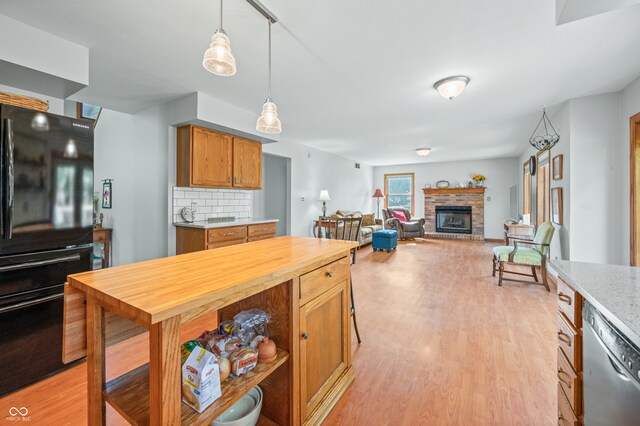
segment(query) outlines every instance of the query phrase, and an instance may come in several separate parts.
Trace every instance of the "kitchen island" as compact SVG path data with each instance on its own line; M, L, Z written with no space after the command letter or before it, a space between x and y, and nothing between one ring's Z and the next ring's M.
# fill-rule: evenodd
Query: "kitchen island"
M640 351L640 268L625 266L554 260L551 265L559 274L557 294L558 311L557 324L558 348L558 424L564 425L637 424L636 406L640 400Z
M210 423L255 385L260 384L265 396L260 423L285 425L320 424L356 376L351 364L349 306L349 253L358 243L297 237L280 237L267 240L159 259L69 276L65 289L65 311L63 360L69 362L86 354L88 361L88 409L90 425L105 425L105 400L132 424L170 425ZM260 308L272 315L269 333L278 346L278 356L273 362L261 365L247 374L227 381L222 386L223 396L200 414L183 404L181 394L180 325L217 310L219 320L232 319L235 314L248 308ZM105 310L121 316L150 331L149 363L105 384Z

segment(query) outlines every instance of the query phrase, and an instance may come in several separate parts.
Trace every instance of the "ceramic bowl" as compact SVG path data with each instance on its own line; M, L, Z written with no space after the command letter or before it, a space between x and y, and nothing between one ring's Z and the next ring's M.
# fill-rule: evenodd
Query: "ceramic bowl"
M255 426L259 418L263 400L262 390L257 386L256 386L210 424L213 426Z

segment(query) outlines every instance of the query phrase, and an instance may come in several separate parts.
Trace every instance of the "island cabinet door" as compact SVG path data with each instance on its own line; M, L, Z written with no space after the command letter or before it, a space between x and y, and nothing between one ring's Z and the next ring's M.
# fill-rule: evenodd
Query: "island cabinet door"
M348 367L348 328L349 324L348 307L348 280L343 280L301 307L300 324L301 339L300 350L301 385L301 417L304 421L312 415L314 410L322 401L332 387Z

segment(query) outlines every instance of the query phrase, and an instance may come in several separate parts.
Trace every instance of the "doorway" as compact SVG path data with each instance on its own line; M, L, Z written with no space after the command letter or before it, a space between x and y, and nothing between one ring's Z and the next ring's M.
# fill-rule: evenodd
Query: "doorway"
M279 220L276 224L276 236L290 235L291 231L290 224L291 198L291 159L271 154L263 154L262 165L262 190L254 192L253 211L256 218L278 219Z
M639 248L640 242L640 194L637 193L640 191L640 112L630 118L630 205L631 209L630 214L631 221L630 256L630 264L633 266L640 266L640 252Z

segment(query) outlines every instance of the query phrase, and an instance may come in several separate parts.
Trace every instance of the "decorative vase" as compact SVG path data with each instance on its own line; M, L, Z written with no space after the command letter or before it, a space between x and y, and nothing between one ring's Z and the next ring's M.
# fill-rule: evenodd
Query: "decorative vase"
M478 188L482 188L484 185L484 181L483 181L477 180L479 181L475 181L475 187Z

